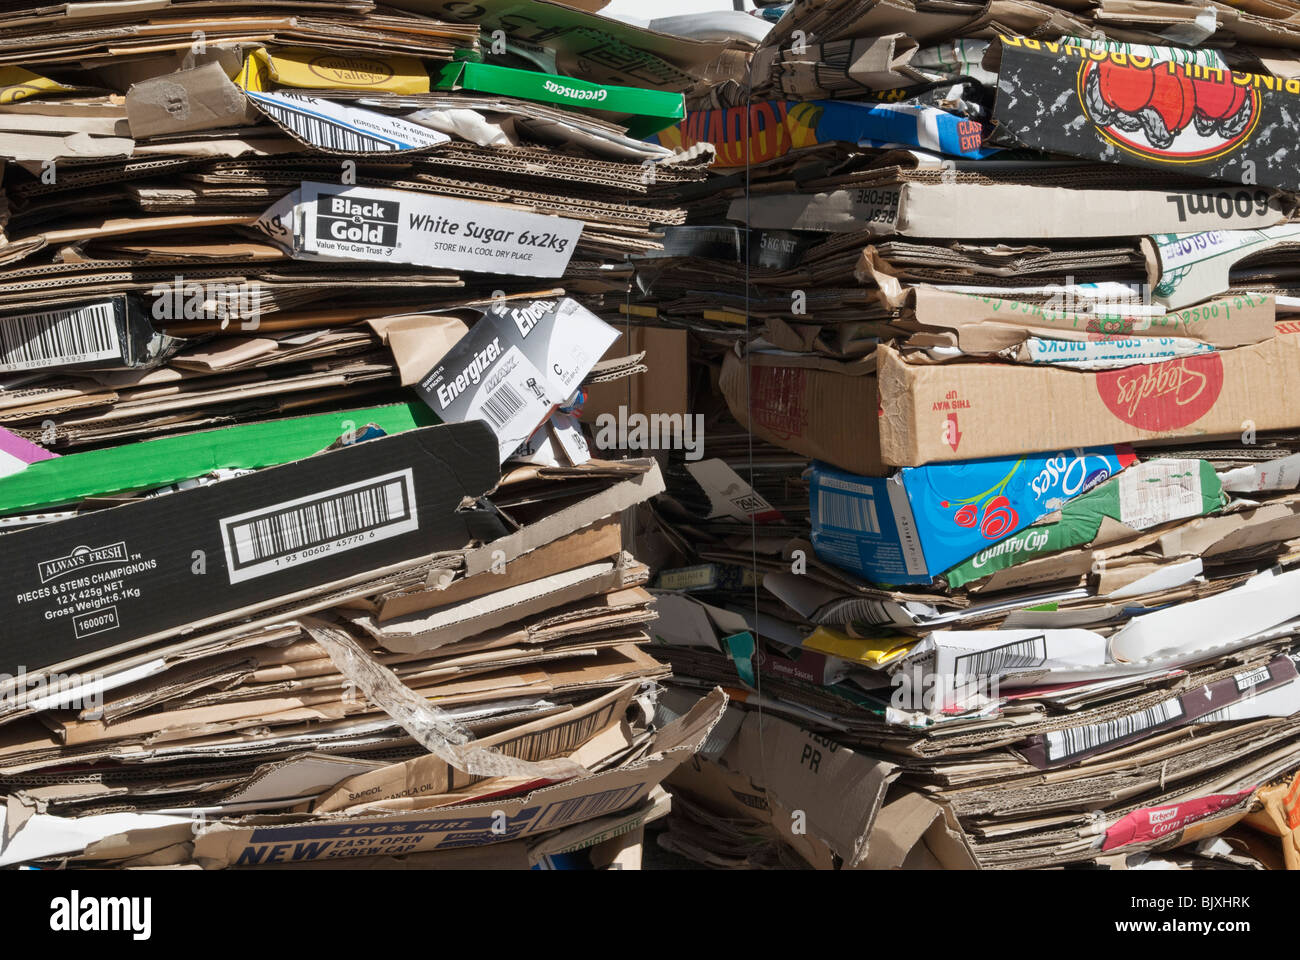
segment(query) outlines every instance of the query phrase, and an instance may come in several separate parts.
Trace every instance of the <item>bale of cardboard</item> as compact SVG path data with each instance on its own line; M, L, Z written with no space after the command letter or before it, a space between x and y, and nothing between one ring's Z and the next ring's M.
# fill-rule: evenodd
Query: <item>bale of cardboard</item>
M7 800L0 863L203 868L360 863L411 868L637 866L643 828L670 806L660 782L704 740L726 706L720 691L668 713L657 704L667 668L643 649L656 612L619 517L664 489L653 459L602 459L578 425L587 391L644 375L646 351L611 324L634 273L628 255L661 252L665 228L685 222L688 192L708 179L709 149L676 152L644 138L684 117L683 93L736 66L735 43L674 37L545 0L524 3L549 38L545 51L516 17L521 4L485 4L472 16L435 2L295 4L7 5L0 17L0 485L5 630L0 646L0 777ZM622 67L591 53L611 42L636 56Z
M1288 128L1300 38L1280 14L1232 12L1189 30L1193 7L1024 4L941 8L902 0L795 0L759 44L745 89L723 88L655 138L667 146L712 145L722 175L662 256L642 260L645 320L688 327L709 349L696 403L718 394L753 446L727 461L735 480L673 474L657 519L677 531L675 565L658 576L657 654L673 666L673 688L692 697L721 684L733 700L698 761L668 780L679 801L661 845L717 868L852 867L1255 866L1284 862L1215 841L1258 826L1287 842L1286 796L1300 762L1300 601L1296 601L1300 410L1294 403L1297 288L1291 270L1297 178ZM783 448L807 510L779 509L764 467Z

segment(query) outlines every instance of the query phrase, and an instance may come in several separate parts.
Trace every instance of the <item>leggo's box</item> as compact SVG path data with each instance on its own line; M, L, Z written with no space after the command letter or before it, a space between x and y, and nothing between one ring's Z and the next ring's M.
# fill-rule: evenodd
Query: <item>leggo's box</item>
M1135 53L1098 51L1065 42L1048 42L1019 37L1002 37L989 56L1000 56L998 92L994 110L994 141L1083 158L1166 170L1180 174L1293 190L1300 188L1300 152L1295 149L1295 117L1300 111L1300 79L1240 73L1195 64L1162 62ZM1227 220L1236 201L1225 192L1219 212ZM1267 204L1267 194L1260 189L1256 201Z
M861 477L815 462L810 473L811 540L819 557L874 581L888 584L929 583L934 576L998 540L1038 520L1132 464L1137 458L1127 446L1064 450L1016 458L999 458L904 468L888 478Z
M1094 445L1180 437L1227 438L1251 431L1300 428L1300 336L1280 330L1278 336L1259 343L1157 363L1096 372L1007 363L909 364L888 345L876 351L880 398L879 431L880 454L885 463L899 466L1007 455L1071 444ZM861 417L862 406L840 407L835 414Z
M1179 437L1228 438L1243 432L1300 428L1300 334L1281 324L1273 338L1253 344L1156 363L1098 372L999 362L908 364L896 350L884 344L870 357L847 363L819 357L795 357L754 353L745 358L729 353L723 364L719 384L733 416L760 438L860 475L888 476L895 467L1016 455L1073 445L1090 446Z
M457 511L464 497L480 497L493 488L499 477L496 439L486 425L478 422L422 428L358 444L218 483L94 512L5 536L0 561L0 621L0 671L70 664L101 652L129 649L176 633L269 608L299 593L360 577L370 572L504 534L504 528L486 511Z

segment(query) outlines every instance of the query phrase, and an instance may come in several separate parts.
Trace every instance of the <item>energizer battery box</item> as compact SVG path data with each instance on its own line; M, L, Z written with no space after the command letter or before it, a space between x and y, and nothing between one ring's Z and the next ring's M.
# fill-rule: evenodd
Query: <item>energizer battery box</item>
M593 366L618 336L618 331L569 298L528 301L505 301L485 310L466 335L418 384L419 394L443 422L486 421L499 440L499 463L511 456L557 408L571 398Z

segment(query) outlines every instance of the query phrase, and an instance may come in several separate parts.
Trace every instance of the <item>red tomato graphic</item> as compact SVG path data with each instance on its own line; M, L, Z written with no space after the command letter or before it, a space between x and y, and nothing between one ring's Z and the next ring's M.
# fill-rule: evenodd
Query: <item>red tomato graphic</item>
M1151 99L1151 105L1162 120L1170 141L1190 123L1195 109L1195 93L1192 80L1183 73L1170 73L1166 71L1152 71L1154 75L1154 88Z
M1154 72L1150 70L1135 70L1117 65L1109 61L1102 61L1096 68L1099 80L1101 95L1105 103L1114 109L1127 113L1134 113L1151 102L1154 85Z
M1192 80L1197 113L1209 119L1216 120L1226 119L1237 113L1248 96L1245 88L1232 82L1226 73L1221 79L1198 79Z
M1147 143L1159 151L1170 150L1178 136L1194 122L1199 137L1231 141L1245 131L1253 118L1256 100L1246 88L1233 82L1229 71L1206 71L1209 76L1192 79L1184 65L1172 69L1168 63L1156 62L1145 67L1119 66L1109 60L1087 66L1083 96L1091 118L1100 126L1131 135L1141 131Z

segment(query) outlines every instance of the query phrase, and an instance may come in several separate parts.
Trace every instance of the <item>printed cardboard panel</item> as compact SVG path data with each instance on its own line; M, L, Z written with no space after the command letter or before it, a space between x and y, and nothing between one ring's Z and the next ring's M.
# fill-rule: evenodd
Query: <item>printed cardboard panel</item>
M498 480L495 437L480 423L428 427L351 446L295 463L6 535L0 566L0 580L6 587L0 606L6 628L0 640L0 662L10 671L62 663L110 649L123 649L239 609L441 550L460 549L475 538L476 515L456 512L464 497L482 497Z
M484 845L528 837L624 810L641 802L667 776L700 747L725 710L728 697L718 688L699 701L688 713L660 731L652 742L650 757L620 768L536 789L524 795L458 807L400 814L359 817L338 816L303 819L296 822L224 823L213 826L195 838L194 857L209 867L246 866L382 854L390 855Z
M1062 154L1253 185L1300 189L1300 150L1294 134L1294 118L1300 110L1300 79L1232 72L1198 64L1153 61L1147 56L1016 37L1002 37L997 101L994 109L995 139Z
M407 403L341 411L337 413L249 423L71 454L35 464L22 473L0 479L0 513L47 508L87 498L158 487L199 477L218 469L255 469L283 464L319 453L350 431L372 424L391 434L437 423L425 406L414 400Z
M888 479L860 477L815 462L810 477L811 540L819 556L879 583L929 583L936 574L1060 508L1066 501L1087 492L1135 461L1131 450L1101 447L1071 449L1017 458L1000 458L904 468Z
M1211 185L1199 188L1143 189L1139 187L1078 189L1050 184L893 182L814 193L762 194L762 202L731 201L727 217L758 229L815 231L833 233L868 233L875 238L893 235L938 239L1023 238L1046 239L1111 237L1186 231L1258 228L1284 223L1287 217L1285 196L1258 186ZM1017 217L1008 220L1006 212L1014 208Z
M739 423L760 438L861 475L880 476L889 472L880 455L877 382L870 362L839 363L834 361L753 353L743 359L729 352L721 370L720 386L730 410Z
M1089 445L1189 436L1207 438L1237 436L1251 424L1256 431L1300 428L1300 335L1281 334L1261 343L1159 363L1093 373L1026 365L978 363L923 366L905 363L897 352L884 345L877 351L881 397L880 434L881 455L886 463L901 466L1029 452L1032 448L1069 443ZM835 416L858 416L861 407L836 404Z
M498 274L544 277L562 277L583 229L583 222L559 217L527 213L494 205L404 191L308 182L301 186L301 201L293 208L293 252L352 260L395 263Z
M121 295L0 318L0 374L32 371L145 368L156 364L179 347L180 341L156 332L138 299Z
M878 104L827 100L802 102L770 101L751 105L690 112L681 123L661 132L653 139L671 149L688 149L698 143L711 143L717 151L715 166L726 168L765 163L791 151L820 144L838 142L871 146L905 144L965 158L982 158L996 151L983 148L984 129L982 124L930 106Z
M481 319L418 383L416 390L441 420L455 422L479 419L488 423L499 439L500 462L507 460L550 414L572 396L594 364L620 334L569 297L495 305L485 310Z
M557 104L565 107L596 110L630 116L626 124L630 136L643 137L685 116L683 96L672 92L608 84L597 84L571 77L553 75L496 65L470 62L457 62L444 66L436 85L438 89L465 89Z

